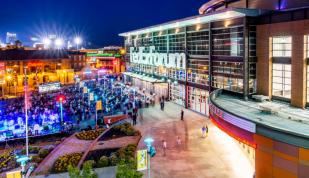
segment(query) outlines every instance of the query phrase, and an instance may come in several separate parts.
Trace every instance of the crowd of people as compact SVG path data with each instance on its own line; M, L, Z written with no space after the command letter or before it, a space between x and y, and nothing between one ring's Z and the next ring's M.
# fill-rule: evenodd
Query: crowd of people
M134 124L136 124L137 117L142 114L140 108L144 107L148 107L154 103L154 96L150 97L137 90L118 81L119 77L110 75L100 79L84 81L76 84L62 87L61 90L47 93L32 92L30 95L28 114L29 135L41 135L55 133L62 131L65 129L70 129L75 125L79 126L81 121L94 120L96 111L96 101L100 100L102 103L102 109L97 112L99 124L103 124L103 117L107 115L126 114L131 118ZM25 136L25 116L24 97L19 98L9 99L0 101L0 141L10 138L17 138ZM62 102L63 114L61 118L60 104L57 100L57 96L63 96L64 98ZM94 97L90 99L90 93L92 93Z

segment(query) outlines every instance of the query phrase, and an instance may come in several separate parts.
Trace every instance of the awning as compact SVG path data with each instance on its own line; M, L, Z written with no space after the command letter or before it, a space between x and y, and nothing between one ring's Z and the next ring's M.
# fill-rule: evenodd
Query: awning
M123 72L122 74L135 78L148 82L153 83L165 83L165 81L161 79L157 79L155 78L143 75L130 72Z

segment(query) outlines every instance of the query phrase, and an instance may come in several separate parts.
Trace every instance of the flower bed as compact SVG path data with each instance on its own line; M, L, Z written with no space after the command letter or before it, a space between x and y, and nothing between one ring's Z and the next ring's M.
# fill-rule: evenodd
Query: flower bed
M8 171L14 169L18 167L18 165L15 159L15 157L13 151L7 151L3 153L0 156L0 173Z
M136 136L141 135L139 131L134 128L130 123L123 123L125 124L115 126L113 127L98 140L103 141L104 141L108 140L122 137L127 136Z
M73 154L69 154L59 157L55 162L52 169L52 172L57 173L66 172L68 168L69 165L73 165L71 166L76 167L78 164L83 154L81 153L71 153Z
M81 140L94 140L100 135L104 132L105 129L96 129L98 130L83 131L76 134L76 137Z

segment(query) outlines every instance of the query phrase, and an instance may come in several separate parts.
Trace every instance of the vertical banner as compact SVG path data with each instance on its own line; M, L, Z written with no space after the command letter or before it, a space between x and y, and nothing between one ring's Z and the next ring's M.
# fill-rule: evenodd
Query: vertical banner
M100 100L96 102L96 110L99 111L97 110L102 110L102 101Z
M83 93L86 94L88 91L87 87L84 87L83 89Z
M147 169L147 160L148 162L147 158L148 158L147 154L147 150L138 150L137 153L137 169L138 171L142 171Z
M19 170L20 171L8 172L6 174L6 178L22 178L21 171Z
M80 88L84 87L84 82L79 82L79 86ZM80 80L80 79L79 78L79 80Z

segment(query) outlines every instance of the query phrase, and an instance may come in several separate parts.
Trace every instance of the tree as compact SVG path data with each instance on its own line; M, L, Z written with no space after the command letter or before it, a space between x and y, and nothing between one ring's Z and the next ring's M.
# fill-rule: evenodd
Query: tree
M98 178L97 174L94 172L92 167L93 165L93 163L89 161L87 161L83 164L83 168L84 169L80 170L77 168L70 165L68 167L69 177L72 178Z

